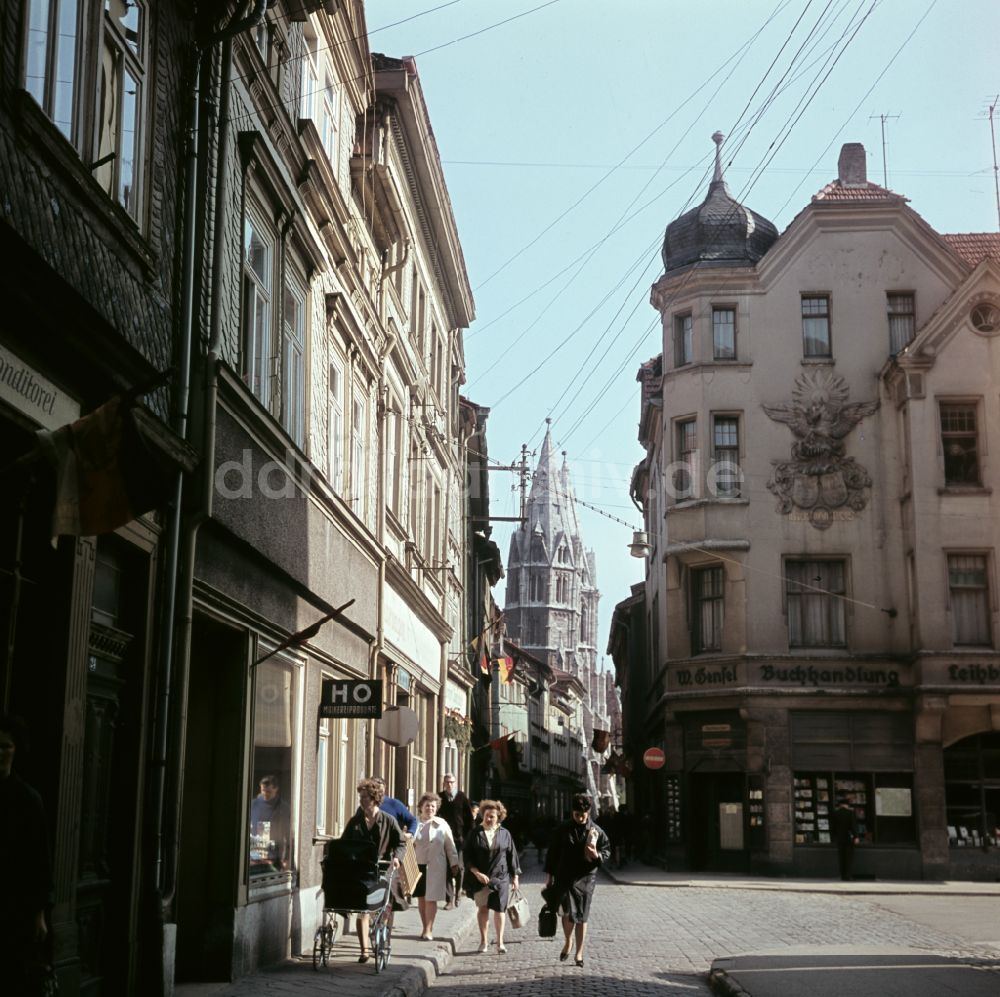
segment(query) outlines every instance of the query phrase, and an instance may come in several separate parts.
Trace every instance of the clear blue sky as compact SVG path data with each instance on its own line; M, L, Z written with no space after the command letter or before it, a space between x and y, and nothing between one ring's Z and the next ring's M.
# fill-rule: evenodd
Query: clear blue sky
M467 396L493 409L487 426L491 456L511 464L524 443L537 450L549 414L557 447L567 450L578 497L638 527L641 518L627 496L630 471L643 454L635 436L639 413L636 366L661 350L658 317L648 302L650 286L661 273L659 250L665 224L705 197L716 129L729 136L723 152L731 194L784 228L826 182L834 178L841 143L859 140L868 150L868 179L883 183L882 114L885 119L887 183L940 232L997 231L998 222L988 110L1000 91L1000 1L984 0L622 0L614 4L592 0L371 0L366 4L371 50L393 56L414 55L444 167L476 302L477 320L466 334ZM597 552L601 601L599 651L604 652L612 608L642 576L643 563L628 557L629 529L585 508L578 509L585 543ZM513 477L492 475L494 514L514 514ZM506 558L510 529L499 523L493 532Z

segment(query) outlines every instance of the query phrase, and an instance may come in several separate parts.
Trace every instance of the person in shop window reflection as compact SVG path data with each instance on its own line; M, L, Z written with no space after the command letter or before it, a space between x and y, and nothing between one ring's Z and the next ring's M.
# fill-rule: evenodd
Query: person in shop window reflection
M260 779L259 786L260 792L251 803L250 814L250 832L251 840L250 855L251 873L259 875L267 873L284 871L289 868L290 846L290 814L288 804L281 796L279 779L273 775L265 775Z
M838 798L831 820L833 836L837 848L839 871L841 880L848 881L852 879L854 847L859 841L857 821L854 809L846 798Z

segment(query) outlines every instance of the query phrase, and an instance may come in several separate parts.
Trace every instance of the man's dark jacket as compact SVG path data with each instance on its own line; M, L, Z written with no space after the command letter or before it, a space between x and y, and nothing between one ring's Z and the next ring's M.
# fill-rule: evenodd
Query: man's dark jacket
M443 792L439 794L441 802L438 813L448 824L452 832L457 848L461 851L466 837L473 825L473 821L471 803L464 793L459 789L451 799Z

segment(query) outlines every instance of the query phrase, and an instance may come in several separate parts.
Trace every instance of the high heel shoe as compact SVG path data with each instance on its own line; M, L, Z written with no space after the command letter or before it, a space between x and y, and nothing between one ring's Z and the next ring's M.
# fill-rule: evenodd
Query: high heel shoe
M584 963L584 961L583 957L579 957L575 959L575 965L578 967L583 967Z
M560 952L559 957L559 961L564 962L568 959L569 955L569 949Z
M370 953L367 951L363 951L358 959L358 963L366 963L370 957Z
M506 946L502 944L498 944L498 953L502 954L506 954L507 950Z
M481 943L478 948L478 953L485 953L488 951L488 947L487 943Z

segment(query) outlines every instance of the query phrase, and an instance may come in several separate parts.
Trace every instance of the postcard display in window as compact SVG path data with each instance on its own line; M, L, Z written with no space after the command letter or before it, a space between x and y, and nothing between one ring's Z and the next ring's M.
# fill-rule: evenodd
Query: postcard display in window
M681 796L680 777L671 775L666 777L666 837L669 842L679 842L682 836L681 825Z
M866 780L834 777L825 774L795 774L793 782L794 824L794 844L832 844L830 819L838 798L845 797L855 811L859 836L863 838L867 835L869 820L869 796Z

